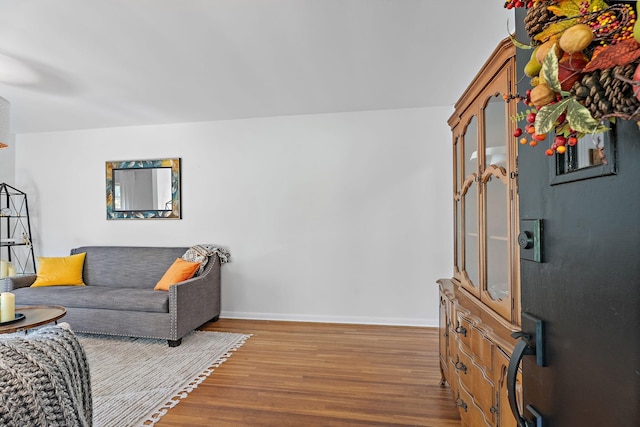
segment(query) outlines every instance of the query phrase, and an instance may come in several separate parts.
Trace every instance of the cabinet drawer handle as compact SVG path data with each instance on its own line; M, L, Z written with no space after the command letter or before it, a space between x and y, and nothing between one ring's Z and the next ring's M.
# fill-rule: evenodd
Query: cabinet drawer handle
M464 327L460 325L459 325L455 328L455 332L466 337L467 331L468 330Z
M466 412L467 412L468 406L464 400L460 398L460 394L458 391L457 396L455 401L455 405L458 407L460 407Z
M467 367L464 363L460 361L459 356L458 354L456 357L456 361L454 365L456 369L462 371L465 375L467 372Z

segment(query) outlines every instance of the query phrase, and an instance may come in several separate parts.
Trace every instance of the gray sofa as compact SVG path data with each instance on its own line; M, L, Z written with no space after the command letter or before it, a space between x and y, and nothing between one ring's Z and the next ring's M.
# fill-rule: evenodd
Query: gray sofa
M166 339L171 347L180 345L183 336L208 321L216 321L220 313L220 257L215 254L210 257L202 273L195 277L171 286L168 291L153 291L154 286L176 259L181 257L188 248L180 247L84 246L70 250L72 255L86 252L83 271L83 280L86 286L65 286L29 287L35 280L36 275L11 277L4 280L4 290L15 294L16 305L62 305L68 310L63 320L71 325L72 329L77 332Z

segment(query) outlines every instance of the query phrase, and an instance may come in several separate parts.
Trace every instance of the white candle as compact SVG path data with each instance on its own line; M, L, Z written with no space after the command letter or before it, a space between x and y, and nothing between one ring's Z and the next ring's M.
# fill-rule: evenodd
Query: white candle
M7 275L9 277L13 277L17 275L17 271L16 267L12 264L9 263Z
M2 278L7 277L8 273L8 265L7 261L1 260L0 261L0 278Z
M15 318L15 295L11 293L7 292L2 292L0 295L0 322L4 322L16 319Z

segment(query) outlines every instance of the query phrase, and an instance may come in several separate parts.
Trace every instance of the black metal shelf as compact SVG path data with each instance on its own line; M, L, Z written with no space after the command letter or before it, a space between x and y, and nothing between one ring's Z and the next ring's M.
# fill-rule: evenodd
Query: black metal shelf
M0 227L0 249L0 259L5 260L13 264L16 268L16 272L18 276L29 274L35 274L36 267L29 216L27 197L25 193L3 182L0 186Z

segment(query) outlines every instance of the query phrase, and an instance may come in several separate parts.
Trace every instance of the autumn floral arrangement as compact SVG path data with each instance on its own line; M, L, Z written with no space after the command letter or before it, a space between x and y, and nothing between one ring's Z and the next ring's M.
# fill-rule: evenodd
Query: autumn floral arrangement
M555 131L555 136L550 147L545 153L550 156L566 152L568 146L576 145L584 136L604 132L616 118L640 121L640 21L636 20L640 1L635 6L625 3L608 4L605 0L506 0L504 8L527 8L524 26L532 42L526 44L513 39L518 48L531 49L531 57L524 69L526 76L531 79L532 88L523 95L506 95L505 100L520 99L527 105L527 109L513 119L526 124L515 129L514 135L523 144L537 145L539 141L545 140L548 132Z

